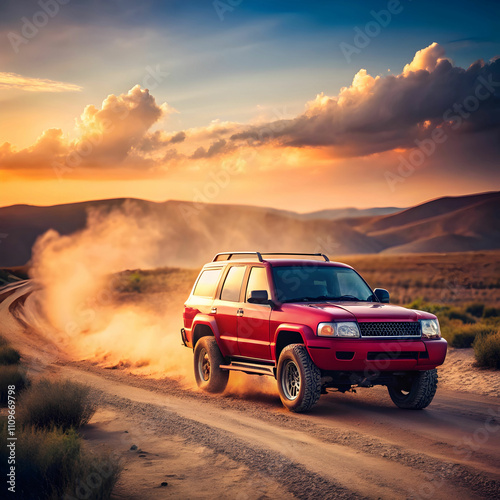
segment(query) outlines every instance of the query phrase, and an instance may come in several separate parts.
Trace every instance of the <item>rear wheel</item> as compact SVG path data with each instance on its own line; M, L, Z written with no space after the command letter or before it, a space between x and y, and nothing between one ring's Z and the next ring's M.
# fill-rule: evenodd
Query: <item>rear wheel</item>
M227 385L229 374L228 370L221 370L219 365L223 364L224 360L216 341L214 337L206 336L200 339L195 346L194 355L194 367L195 377L198 387L208 392L217 393L223 392Z
M409 374L405 376L395 377L394 383L388 387L389 394L392 400L399 408L408 409L422 409L428 406L432 401L437 389L438 376L436 368L431 370L418 372L414 374Z
M319 399L321 392L321 375L320 371L312 361L304 345L298 344L293 344L284 348L280 355L277 370L277 377L279 394L282 402L285 407L294 412L304 412L309 410Z

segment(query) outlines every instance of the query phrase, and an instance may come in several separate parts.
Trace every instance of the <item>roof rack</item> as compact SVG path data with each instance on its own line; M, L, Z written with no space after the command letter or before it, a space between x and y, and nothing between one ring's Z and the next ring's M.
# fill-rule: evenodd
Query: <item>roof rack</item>
M219 253L215 255L212 262L230 260L235 256L239 256L246 255L256 256L260 262L264 262L263 255L272 255L295 256L306 256L323 257L326 262L329 262L329 258L325 254L321 253L293 253L271 252L266 252L266 253L251 251L245 252L225 252ZM223 258L224 255L227 258Z

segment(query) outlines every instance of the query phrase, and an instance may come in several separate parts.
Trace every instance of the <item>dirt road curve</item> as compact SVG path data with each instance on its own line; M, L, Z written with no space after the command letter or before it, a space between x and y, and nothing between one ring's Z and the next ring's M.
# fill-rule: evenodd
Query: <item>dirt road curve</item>
M500 498L500 398L440 389L430 407L422 411L408 411L396 409L384 388L362 389L355 394L332 393L322 397L314 411L305 415L292 414L283 409L277 396L257 394L240 397L233 395L212 396L181 387L175 380L153 380L132 376L118 370L103 370L86 363L71 363L54 347L48 348L43 336L19 312L32 285L25 283L0 292L0 332L10 338L22 351L31 366L91 384L102 396L101 408L86 431L89 441L96 446L106 443L117 450L124 461L126 469L116 491L117 498L315 498L449 499ZM43 352L42 361L37 360L38 352ZM138 450L129 451L131 445L136 445Z

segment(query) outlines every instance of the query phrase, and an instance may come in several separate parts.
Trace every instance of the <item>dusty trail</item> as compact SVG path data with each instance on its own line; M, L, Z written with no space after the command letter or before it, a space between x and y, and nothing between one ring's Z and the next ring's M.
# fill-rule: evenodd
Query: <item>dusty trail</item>
M0 295L0 333L10 338L34 367L45 364L48 370L92 385L101 395L103 404L88 431L89 440L98 444L105 442L118 448L128 465L117 491L117 496L123 498L180 498L375 498L394 499L405 498L464 499L500 497L500 398L439 389L433 404L424 411L404 411L394 407L384 388L376 388L345 394L336 393L323 396L314 411L306 415L295 415L283 409L277 397L258 395L243 397L231 395L212 396L188 389L171 379L154 380L131 375L119 370L105 370L86 363L71 362L36 330L43 325L23 314L23 302L33 286L26 282L9 294ZM131 442L122 441L124 429L131 429L129 437L145 451L137 456L128 451ZM159 479L173 470L178 471L170 477L167 489L158 489ZM38 350L45 353L44 363L36 365Z

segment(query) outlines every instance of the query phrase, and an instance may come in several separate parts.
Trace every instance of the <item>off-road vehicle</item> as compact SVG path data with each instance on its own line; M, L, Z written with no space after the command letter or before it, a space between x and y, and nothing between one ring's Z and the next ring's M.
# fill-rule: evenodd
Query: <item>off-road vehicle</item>
M230 252L217 254L212 261L203 267L185 304L181 334L184 345L194 350L194 371L198 387L210 392L224 392L231 370L276 377L281 401L290 410L300 412L309 410L329 387L345 392L357 387L387 386L392 401L400 408L423 409L431 403L437 388L437 366L444 362L448 344L441 337L438 319L432 314L389 304L389 292L379 288L373 290L353 268L345 264L331 261L324 254L269 254L258 252Z

